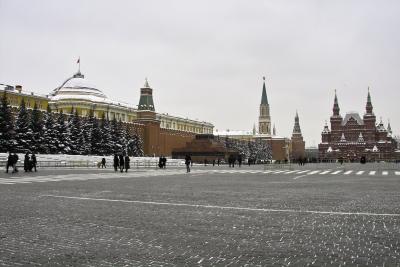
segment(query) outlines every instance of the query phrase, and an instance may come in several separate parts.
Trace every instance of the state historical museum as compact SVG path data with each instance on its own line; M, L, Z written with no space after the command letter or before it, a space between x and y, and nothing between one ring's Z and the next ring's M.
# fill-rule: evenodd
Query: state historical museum
M322 132L322 141L319 145L319 158L323 161L330 161L340 159L347 161L359 161L364 156L367 161L396 160L398 152L396 152L397 144L392 135L390 123L385 127L381 119L379 124L376 123L376 117L373 110L370 93L368 88L368 93L365 113L362 119L358 113L347 113L343 119L341 115L337 96L335 91L335 96L333 108L333 113L330 119L331 128L326 124Z

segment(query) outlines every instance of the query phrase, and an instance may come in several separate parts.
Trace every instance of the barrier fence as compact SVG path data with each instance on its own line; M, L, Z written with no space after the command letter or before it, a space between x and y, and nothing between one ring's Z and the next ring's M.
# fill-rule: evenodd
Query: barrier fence
M101 168L101 161L37 161L37 168ZM158 168L158 160L130 160L130 168ZM167 167L183 167L185 164L180 161L167 161ZM106 162L106 168L114 168L113 162ZM23 168L24 164L20 159L17 164L17 168ZM6 167L7 161L3 159L0 163L0 167Z

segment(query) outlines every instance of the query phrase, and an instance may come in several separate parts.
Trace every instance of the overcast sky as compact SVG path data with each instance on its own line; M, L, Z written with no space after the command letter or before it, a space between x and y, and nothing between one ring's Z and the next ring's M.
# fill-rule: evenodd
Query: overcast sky
M250 130L257 121L262 89L262 76L267 76L267 93L273 122L279 135L291 137L296 109L299 113L301 127L307 146L316 145L321 141L321 133L324 123L331 115L335 88L337 92L342 116L349 111L364 113L368 86L370 86L374 110L377 118L389 119L395 134L399 133L400 123L400 1L326 1L322 0L308 1L232 1L168 1L164 0L128 1L40 1L0 0L0 83L20 84L27 90L47 94L77 70L76 58L81 57L81 70L88 80L112 99L138 104L140 89L146 76L153 88L156 111L212 122L217 130Z

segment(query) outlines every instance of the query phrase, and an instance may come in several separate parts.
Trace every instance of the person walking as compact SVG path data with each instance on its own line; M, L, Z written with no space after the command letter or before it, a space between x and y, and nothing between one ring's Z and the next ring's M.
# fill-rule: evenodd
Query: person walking
M30 161L29 152L26 152L24 159L24 171L27 172L28 172L30 168L29 169Z
M241 167L242 163L242 155L240 154L239 153L238 160L239 167Z
M166 164L167 160L165 156L163 156L162 161L163 168L166 169Z
M103 157L101 161L101 168L106 168L106 159Z
M192 160L190 156L191 155L186 155L185 158L185 163L187 171L188 174L190 171L190 167Z
M12 165L13 160L13 156L12 156L11 152L9 152L8 159L7 158L6 173L10 172L9 171L9 167L12 167L13 163Z
M19 159L18 155L15 152L12 156L12 165L13 169L12 173L14 173L18 172L17 164Z
M159 161L158 165L161 170L163 167L163 157L161 156L159 157Z
M119 156L119 162L120 172L123 172L124 168L124 157L121 153Z
M215 160L214 158L212 162L214 168L215 165Z
M219 167L220 165L220 159L218 157L217 164Z
M117 154L115 154L114 157L113 163L115 172L118 170L119 164L119 160Z
M128 155L125 156L125 162L124 160L125 166L125 172L129 171L127 170L130 169L130 159Z
M36 153L32 153L31 158L32 168L33 168L36 173L37 171L37 160L35 154Z

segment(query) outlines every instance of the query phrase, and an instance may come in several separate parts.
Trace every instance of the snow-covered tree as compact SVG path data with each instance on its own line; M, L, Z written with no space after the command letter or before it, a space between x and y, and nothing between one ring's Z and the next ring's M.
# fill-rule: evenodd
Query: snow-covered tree
M259 139L256 140L251 142L249 142L249 146L250 158L257 162L258 161L268 161L272 159L272 151L270 146L266 141Z
M67 154L71 152L70 145L71 147L70 139L70 135L68 127L68 124L66 123L66 119L65 115L61 112L60 112L54 127L57 135L56 144L57 149L57 153L63 154Z
M93 124L93 120L94 116L93 115L93 111L90 111L89 116L85 118L82 119L82 127L84 143L82 143L83 153L84 154L90 154L92 150L91 146L92 144L91 139Z
M16 148L17 151L23 153L32 148L31 146L32 144L33 134L32 130L30 126L30 118L28 110L26 108L24 99L22 99L19 109L17 117L15 126L16 136L17 145Z
M111 126L109 121L108 118L107 119L104 113L103 114L101 120L100 128L102 144L101 149L101 154L104 155L109 155L113 154L113 145L111 133Z
M70 149L71 149L70 153L72 154L79 155L84 153L84 148L83 150L82 144L84 143L83 132L82 133L81 119L78 115L77 111L75 111L75 113L71 116L69 120L68 125L70 136Z
M31 150L34 152L44 152L43 149L43 139L44 141L43 134L44 129L43 125L42 114L38 109L37 104L35 103L31 114L30 123L30 127L32 130L32 135Z
M48 105L47 110L47 111L44 115L43 139L42 150L46 153L50 154L57 153L57 132L55 128L54 129L55 124L54 113L52 113L49 106Z
M115 118L112 120L111 127L111 135L113 143L113 153L123 153L125 149L126 145L126 140L124 130L123 132L122 122L120 121L118 122Z
M136 131L133 135L131 135L127 134L128 138L127 145L127 152L129 156L139 157L144 155L143 148L143 143L140 137Z
M91 125L92 125L91 132L91 141L90 139L91 145L91 149L90 154L95 155L101 155L102 153L102 135L98 120L96 117L91 116L90 120L91 119L92 120Z
M0 152L6 152L12 150L12 149L16 144L14 127L14 123L13 116L11 110L11 108L8 103L6 94L5 91L3 95L0 99Z

